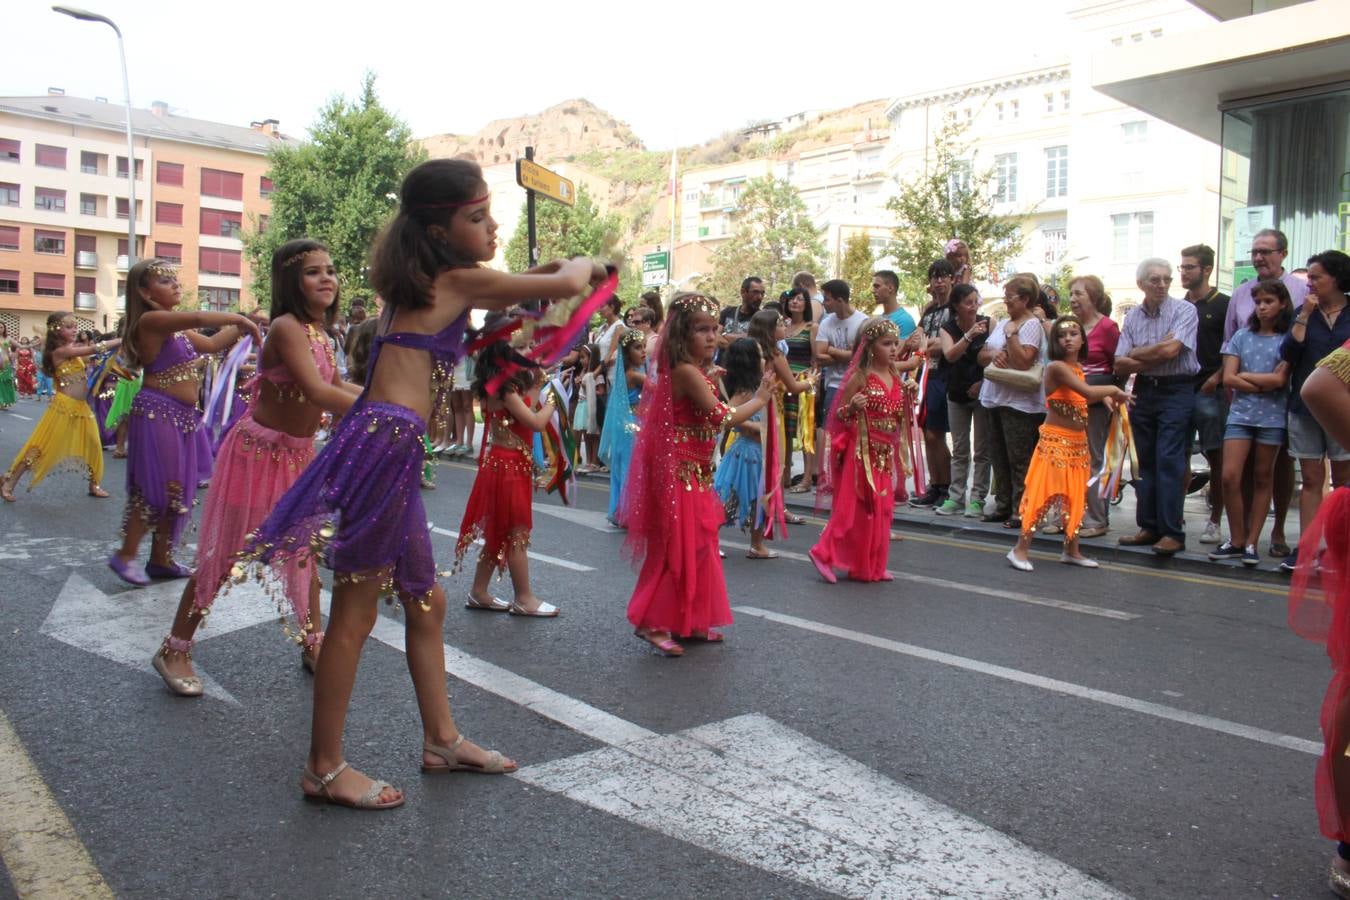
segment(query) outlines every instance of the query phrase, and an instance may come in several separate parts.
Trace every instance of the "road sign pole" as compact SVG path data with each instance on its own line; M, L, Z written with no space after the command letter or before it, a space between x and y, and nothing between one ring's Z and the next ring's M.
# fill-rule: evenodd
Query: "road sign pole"
M538 263L538 252L536 236L536 202L535 191L531 189L526 189L527 201L526 205L527 225L528 268L534 268ZM534 150L533 146L526 146L525 151L525 160L533 161L534 156Z

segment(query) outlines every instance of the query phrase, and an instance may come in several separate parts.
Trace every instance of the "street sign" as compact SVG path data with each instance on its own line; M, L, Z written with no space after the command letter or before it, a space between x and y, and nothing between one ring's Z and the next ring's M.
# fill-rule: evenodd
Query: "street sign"
M653 253L645 254L643 258L642 287L659 287L669 282L669 251L660 251Z
M576 193L574 183L558 174L527 159L517 159L516 166L517 182L519 186L569 206L574 205Z

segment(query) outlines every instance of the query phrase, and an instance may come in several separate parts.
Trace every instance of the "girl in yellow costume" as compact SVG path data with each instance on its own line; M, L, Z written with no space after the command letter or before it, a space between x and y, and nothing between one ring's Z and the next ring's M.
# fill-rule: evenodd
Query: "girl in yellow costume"
M57 312L48 316L45 345L42 356L44 371L55 381L56 391L54 398L0 483L0 497L9 502L15 501L14 490L25 471L32 471L29 491L43 480L50 471L68 460L75 460L88 474L90 496L105 498L109 496L100 486L103 469L102 451L98 429L91 408L86 401L87 387L85 357L118 346L121 340L92 343L76 342L77 323L70 313Z
M1096 569L1096 561L1082 556L1078 543L1078 533L1086 506L1090 465L1087 438L1088 402L1104 401L1108 406L1130 400L1130 394L1113 385L1089 386L1085 381L1080 361L1084 348L1083 324L1074 316L1062 316L1054 321L1049 335L1049 362L1044 371L1047 416L1039 431L1039 440L1028 467L1019 513L1022 529L1018 543L1006 556L1011 565L1022 572L1033 570L1027 554L1035 530L1057 510L1063 519L1064 548L1059 561L1072 565Z

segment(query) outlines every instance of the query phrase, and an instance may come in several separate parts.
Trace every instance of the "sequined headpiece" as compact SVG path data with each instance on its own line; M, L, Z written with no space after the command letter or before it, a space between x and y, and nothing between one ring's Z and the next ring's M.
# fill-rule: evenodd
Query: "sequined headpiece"
M303 261L305 257L311 253L320 252L327 252L316 248L312 248L296 254L283 261L280 268L283 270L291 266Z
M641 345L645 345L646 335L642 332L636 329L630 329L624 333L620 339L620 346L621 350L625 350L632 346Z
M177 277L178 269L170 265L157 263L148 267L147 271L151 276L158 277Z
M864 340L871 341L877 340L884 335L899 337L899 329L896 323L888 319L882 319L867 325L862 329L861 335Z
M689 311L700 311L714 317L719 315L721 308L718 302L704 295L695 293L678 297L671 302L671 308Z

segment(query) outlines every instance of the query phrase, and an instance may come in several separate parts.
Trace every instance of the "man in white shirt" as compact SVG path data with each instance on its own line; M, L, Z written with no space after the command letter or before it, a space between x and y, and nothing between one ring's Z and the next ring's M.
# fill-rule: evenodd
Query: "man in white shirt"
M818 328L814 348L815 359L822 370L817 410L817 447L825 447L824 429L826 417L852 357L857 335L868 316L850 306L850 285L845 281L836 278L821 285L824 306L827 311ZM822 470L826 454L819 451L816 458Z

